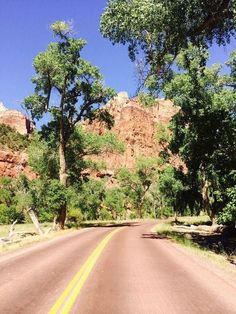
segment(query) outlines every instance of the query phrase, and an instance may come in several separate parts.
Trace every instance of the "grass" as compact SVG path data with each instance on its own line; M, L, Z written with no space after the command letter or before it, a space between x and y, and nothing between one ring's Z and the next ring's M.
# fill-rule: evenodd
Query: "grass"
M198 224L196 225L204 224L208 222L209 222L209 217L206 215L202 215L198 216L192 216L178 217L178 221L184 224Z
M17 249L29 246L35 243L45 241L51 239L55 237L64 235L71 232L75 231L75 229L64 229L66 230L56 231L50 231L49 233L42 236L36 234L31 236L26 236L26 237L11 243L4 243L0 244L0 253L17 250ZM35 230L34 225L29 223L24 223L26 224L16 224L15 227L15 232L23 232L35 234ZM0 237L7 237L10 227L10 225L0 225ZM51 223L45 223L40 226L42 227L43 231L47 231L52 225Z
M187 235L172 229L171 222L174 220L169 220L162 223L159 223L155 230L158 234L165 236L173 241L173 242L178 244L194 253L195 255L202 256L214 262L220 266L228 269L234 267L227 259L228 257L225 253L217 254L212 251L197 244L192 239L187 237ZM209 221L209 218L206 216L200 216L198 217L182 217L178 218L178 221L184 224L196 224L198 225L203 224Z
M34 225L30 223L25 223L23 224L16 224L15 227L15 232L20 232L35 233L36 231ZM6 237L8 234L10 229L10 225L0 225L0 237ZM51 224L50 223L46 223L41 225L43 230L44 231L45 231L50 228Z

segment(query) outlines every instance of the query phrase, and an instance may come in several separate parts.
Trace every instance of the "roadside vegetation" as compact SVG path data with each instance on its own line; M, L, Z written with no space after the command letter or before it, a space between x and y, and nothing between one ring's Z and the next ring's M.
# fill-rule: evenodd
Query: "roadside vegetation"
M235 235L231 233L226 229L218 227L218 228L211 226L211 222L208 216L204 215L205 216L200 216L190 217L192 216L179 217L178 222L172 219L171 218L159 223L157 227L153 231L157 232L158 236L162 236L175 242L195 252L195 254L204 256L211 259L215 261L223 266L227 266L230 262L231 265L236 265L236 239Z

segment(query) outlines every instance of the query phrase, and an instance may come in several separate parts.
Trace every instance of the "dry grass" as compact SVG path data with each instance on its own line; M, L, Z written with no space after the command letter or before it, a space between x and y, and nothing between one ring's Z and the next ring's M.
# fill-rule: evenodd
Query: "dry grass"
M51 231L48 233L42 236L40 236L35 233L35 229L33 224L16 224L15 227L15 232L23 232L35 234L36 235L29 235L24 238L18 239L20 238L15 237L11 243L1 243L0 246L0 253L2 253L16 250L20 248L29 246L35 243L45 241L51 239L55 237L62 236L71 232L75 231L75 229L67 229L59 231ZM6 237L8 234L10 227L10 225L0 225L0 237ZM41 225L42 229L46 231L53 225L49 223L46 223Z
M201 215L199 216L190 216L178 217L178 221L182 223L188 224L192 225L190 224L199 224L197 225L203 224L207 222L209 222L209 216L205 215Z
M16 224L15 227L15 232L20 232L35 233L36 231L34 225L30 223L26 223L24 224ZM0 237L6 237L8 234L10 229L10 225L0 225ZM41 225L43 230L45 231L50 228L52 224L48 223L46 223Z
M187 238L184 234L173 229L170 222L174 220L172 219L162 223L161 221L155 228L155 231L160 234L167 237L169 239L194 253L196 255L204 257L212 261L225 269L235 272L236 271L235 267L228 261L228 257L225 253L219 254L215 253L206 248L200 246L191 239ZM178 221L188 224L201 224L205 222L209 221L208 216L200 216L198 217L184 217L178 218Z

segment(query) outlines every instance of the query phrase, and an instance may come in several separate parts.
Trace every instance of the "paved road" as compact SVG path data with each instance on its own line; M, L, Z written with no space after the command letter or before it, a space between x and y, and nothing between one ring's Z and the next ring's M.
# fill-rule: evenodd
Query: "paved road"
M236 313L236 289L234 283L220 277L212 270L198 263L198 259L185 252L164 239L153 236L150 230L153 225L148 223L121 228L96 228L80 231L62 238L58 238L45 243L38 244L33 247L0 257L0 314L24 313L28 314L45 313L61 313L63 305L56 311L51 311L52 307L60 301L72 303L70 313L95 314L105 313L110 314L144 314L161 313L165 314L184 313L188 314L195 313ZM74 295L75 302L70 302ZM118 230L114 234L113 230Z

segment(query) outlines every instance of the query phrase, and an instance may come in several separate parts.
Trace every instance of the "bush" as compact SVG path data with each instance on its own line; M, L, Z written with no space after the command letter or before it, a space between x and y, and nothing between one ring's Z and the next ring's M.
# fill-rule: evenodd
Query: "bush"
M84 218L82 213L80 209L72 207L68 210L67 221L67 225L70 227L76 227L80 226Z
M100 212L99 213L99 219L104 220L112 220L112 218L113 218L111 213L106 209L105 208L101 208Z
M141 92L138 95L138 100L142 106L143 105L145 107L151 107L156 106L158 102L157 101L153 95L147 93Z
M221 223L229 225L234 224L235 226L236 222L236 185L232 187L227 189L226 194L227 192L228 201L226 205L223 209L219 214L218 218L218 222Z
M47 222L52 222L55 216L53 213L47 210L40 208L39 213L39 217L38 217L40 222L42 223Z
M26 136L22 135L13 129L11 127L4 124L0 124L0 145L1 147L10 149L14 151L21 151L26 149L29 143L29 142Z
M12 223L17 219L18 222L23 222L24 218L24 217L23 213L17 211L16 208L17 207L12 206L8 207L8 206L4 204L0 204L0 224L10 224Z
M130 217L130 219L137 219L138 218L136 213L135 212L131 212Z

